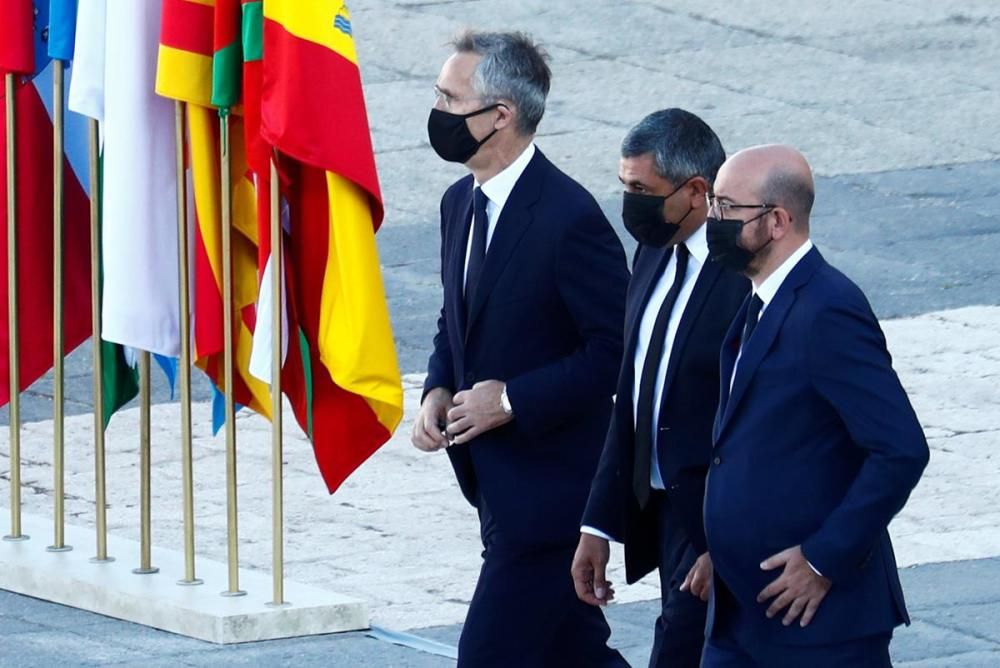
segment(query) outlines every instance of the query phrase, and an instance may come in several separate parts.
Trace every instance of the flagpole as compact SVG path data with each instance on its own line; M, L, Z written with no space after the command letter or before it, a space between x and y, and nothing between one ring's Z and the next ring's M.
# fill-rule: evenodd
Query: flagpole
M151 419L151 393L150 389L151 373L151 357L149 351L142 351L139 358L140 374L140 567L133 569L133 573L141 575L157 573L160 568L152 566L151 559Z
M101 339L100 234L100 200L101 196L99 154L99 126L97 120L91 119L88 124L89 138L90 208L92 330L92 355L94 410L96 531L97 553L90 561L94 563L107 563L115 560L107 555L106 480L104 418L103 355Z
M18 288L16 204L17 194L16 163L15 74L8 72L5 76L5 102L7 195L8 289L9 383L10 493L11 530L3 539L7 541L19 541L29 539L21 530L21 488L19 366Z
M233 281L231 237L231 209L230 136L229 111L223 108L220 113L221 184L221 208L223 284L224 368L223 381L224 385L226 457L227 499L228 590L222 592L222 596L242 596L247 593L239 589L236 440L235 419L233 353Z
M54 478L54 543L46 549L51 552L63 552L72 550L71 546L65 544L65 479L64 460L65 450L64 427L64 347L63 324L64 317L63 300L63 246L64 176L63 163L64 141L64 114L63 103L65 62L56 58L53 62L53 266L53 324L54 416L53 464Z
M195 576L193 469L191 399L191 346L189 262L187 205L185 161L185 102L175 101L175 129L177 188L178 259L181 343L179 367L182 467L185 575L178 583L182 585L198 585L204 582Z
M281 374L282 364L283 334L282 328L283 300L282 288L283 258L280 213L280 187L275 155L270 161L270 224L272 283L272 359L271 382L272 412L272 495L273 541L272 571L273 583L273 600L268 604L275 607L289 604L284 600L283 545L283 450Z

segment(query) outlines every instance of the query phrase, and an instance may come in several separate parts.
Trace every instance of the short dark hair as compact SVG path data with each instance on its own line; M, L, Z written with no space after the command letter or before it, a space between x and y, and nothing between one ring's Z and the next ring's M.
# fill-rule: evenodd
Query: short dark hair
M522 135L533 135L544 114L546 99L550 88L551 72L547 62L549 57L545 50L528 35L522 32L480 32L467 30L453 40L452 45L457 53L474 53L483 57L476 69L473 83L477 93L489 104L504 99L509 100L517 109L517 128Z
M670 108L650 113L630 130L621 143L621 156L627 158L648 154L653 154L656 173L676 187L695 176L701 176L712 186L720 168L726 159L725 151L716 133L697 115L679 108Z
M802 174L780 167L772 167L766 175L760 190L760 197L763 202L775 204L787 209L792 216L794 223L801 229L808 229L808 223L815 197L814 187L811 180L804 178Z

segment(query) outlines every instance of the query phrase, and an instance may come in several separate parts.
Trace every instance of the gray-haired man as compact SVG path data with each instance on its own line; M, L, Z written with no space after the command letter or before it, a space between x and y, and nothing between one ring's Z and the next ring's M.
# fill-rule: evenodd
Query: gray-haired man
M448 188L441 203L443 305L429 363L424 398L413 430L413 445L430 452L446 446L462 491L479 512L485 559L459 643L459 666L622 666L625 660L606 645L610 632L600 610L578 601L569 572L581 516L609 422L616 374L621 360L623 311L628 274L622 245L591 195L547 160L532 140L544 110L551 75L543 52L525 35L513 33L466 33L454 42L455 52L444 65L436 83L437 99L427 124L431 144L442 159L464 163L472 173Z
M603 605L613 597L605 576L611 538L625 543L626 581L632 582L659 568L662 610L656 625L650 667L697 668L701 661L711 571L702 519L705 479L711 456L711 435L719 394L719 349L730 322L750 288L747 279L710 261L706 236L707 197L726 155L717 136L705 122L690 112L674 108L651 113L632 129L623 141L619 173L623 186L623 218L626 227L639 243L626 305L625 357L618 385L616 409L583 521L582 534L572 570L579 598L594 605Z

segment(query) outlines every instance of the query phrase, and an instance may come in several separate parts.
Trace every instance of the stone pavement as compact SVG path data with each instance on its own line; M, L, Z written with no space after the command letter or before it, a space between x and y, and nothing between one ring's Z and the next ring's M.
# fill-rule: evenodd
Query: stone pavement
M828 258L862 284L883 322L899 370L934 449L926 476L892 529L901 565L923 564L902 572L917 623L898 634L893 653L899 663L940 666L999 666L1000 591L1000 508L1000 461L997 457L1000 359L1000 275L1000 105L1000 6L993 0L849 0L831 5L780 0L735 3L718 0L575 2L568 0L372 0L352 7L387 214L378 240L402 369L410 375L423 371L439 299L437 210L439 194L462 170L439 162L426 143L424 126L433 83L450 35L462 25L524 28L547 44L553 57L553 92L537 143L555 162L593 191L622 236L616 168L618 143L630 124L657 107L682 106L700 114L717 130L730 151L751 143L785 140L803 149L819 175L814 237ZM436 627L419 633L453 643L479 567L475 514L462 502L444 455L425 456L408 445L408 424L332 498L325 495L308 444L287 419L286 550L289 577L363 597L371 603L374 624L396 629ZM352 635L222 649L0 593L0 665L64 665L157 659L165 664L449 665L445 660ZM269 567L269 426L245 412L239 415L242 564L263 570ZM93 517L89 349L82 346L67 361L67 486L68 521L90 525ZM155 376L154 447L154 543L180 544L177 407ZM210 435L208 405L195 404L198 549L207 558L224 559L223 441ZM37 514L51 513L51 378L44 378L25 394L25 510ZM109 435L109 525L114 534L137 537L137 412L133 409L115 416ZM609 610L619 645L638 661L648 648L656 584L645 582L619 591L622 602ZM407 376L407 421L415 414L419 375ZM0 471L6 471L6 429L0 436ZM207 384L199 378L195 397L208 399ZM116 634L114 643L93 640L104 631ZM77 546L81 559L91 556L93 546Z
M370 667L446 668L454 665L454 660L375 640L364 632L223 647L0 591L0 668L47 668L51 666L104 666L154 668L235 666ZM902 569L901 576L913 621L912 625L897 630L891 648L894 665L900 668L996 668L1000 660L1000 558ZM611 642L633 666L646 665L652 636L651 623L657 613L658 601L612 604L606 611L612 630ZM455 647L461 629L459 625L418 629L419 636Z
M398 629L461 623L478 573L480 547L475 512L463 501L444 452L425 454L409 445L409 432L419 399L420 376L406 376L406 417L397 434L330 498L318 476L310 446L291 419L285 422L285 493L287 577L369 601L373 624ZM1000 339L996 335L1000 307L970 307L883 322L897 370L923 423L932 451L931 463L907 506L891 526L900 566L1000 556L1000 459L994 453L1000 437L1000 422L986 407L996 403L1000 373ZM270 424L246 410L238 415L240 548L241 564L265 571L270 568ZM194 404L197 542L200 555L222 562L226 554L224 439L210 434L210 404ZM178 411L176 403L155 406L153 440L153 541L169 547L182 545ZM108 431L108 523L110 532L138 541L138 410L128 409L115 417ZM93 526L92 416L69 417L66 427L66 512L69 523ZM52 516L51 421L26 424L23 431L23 511L36 516ZM654 577L618 590L621 602L656 599L659 591ZM611 580L624 583L621 555L616 550ZM90 557L94 545L80 545L80 558ZM0 453L0 470L5 470L5 453ZM164 573L156 577L177 578L182 574Z

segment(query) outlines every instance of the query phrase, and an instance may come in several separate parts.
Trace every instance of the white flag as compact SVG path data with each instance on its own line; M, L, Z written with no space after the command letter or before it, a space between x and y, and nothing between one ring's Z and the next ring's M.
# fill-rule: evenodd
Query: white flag
M79 0L74 74L69 95L70 109L100 120L103 143L103 191L102 258L104 277L102 313L102 339L171 357L180 355L176 197L177 192L173 102L154 94L162 3L143 0Z

